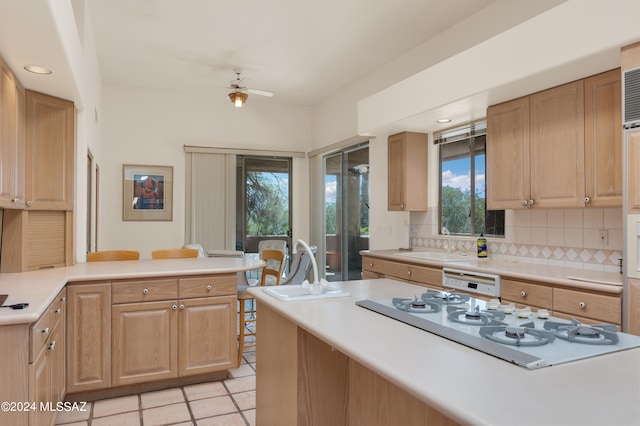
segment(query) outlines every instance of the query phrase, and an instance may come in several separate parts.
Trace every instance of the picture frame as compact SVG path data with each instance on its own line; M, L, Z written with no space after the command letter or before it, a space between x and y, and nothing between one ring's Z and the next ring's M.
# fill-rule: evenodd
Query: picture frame
M123 221L172 221L173 205L173 166L135 165L123 164Z

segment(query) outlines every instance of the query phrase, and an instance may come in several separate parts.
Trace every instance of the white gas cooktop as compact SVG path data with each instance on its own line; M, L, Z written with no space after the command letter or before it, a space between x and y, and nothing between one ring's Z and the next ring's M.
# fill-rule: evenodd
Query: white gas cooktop
M519 309L505 315L505 307L474 298L449 300L440 296L453 294L431 291L413 299L362 300L355 303L357 305L393 319L527 368L533 369L560 364L632 348L640 346L640 337L615 331L615 325L593 326L556 318L538 318L537 313Z

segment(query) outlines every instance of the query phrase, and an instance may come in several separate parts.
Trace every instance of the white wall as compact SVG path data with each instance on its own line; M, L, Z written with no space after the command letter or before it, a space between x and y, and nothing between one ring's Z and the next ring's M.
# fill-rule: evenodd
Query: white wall
M185 169L184 145L308 152L310 144L310 113L307 108L282 105L251 98L244 107L237 109L221 94L150 90L127 87L105 86L103 90L101 152L98 162L101 172L100 199L99 250L116 249L140 250L142 258L149 258L152 249L178 247L184 243ZM174 185L173 220L169 222L123 222L122 217L122 164L139 164L173 166ZM308 234L308 162L306 158L293 160L293 224L294 238L306 238Z

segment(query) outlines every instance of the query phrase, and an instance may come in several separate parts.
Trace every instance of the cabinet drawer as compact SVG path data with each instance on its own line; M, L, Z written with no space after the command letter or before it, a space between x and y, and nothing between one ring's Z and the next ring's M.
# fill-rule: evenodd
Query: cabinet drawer
M553 289L550 287L506 279L502 279L501 299L510 301L527 306L533 306L547 309L551 309L553 297Z
M231 273L229 274L222 274L198 277L179 278L178 282L179 294L179 298L192 298L227 295L233 295L237 294L237 273Z
M385 266L384 271L385 275L422 284L427 284L433 286L442 287L442 273L441 269L420 266L394 262L385 262Z
M40 318L33 324L30 330L30 362L33 363L53 332L58 326L65 315L66 289L64 289L57 295L55 300L50 305Z
M614 324L621 324L621 299L617 297L586 293L578 291L554 288L553 306L553 310L565 313L598 320Z
M147 280L135 281L125 281L112 283L111 292L112 304L117 304L137 302L157 301L164 300L170 300L178 298L177 278L170 279Z
M362 260L363 270L379 273L381 274L384 273L384 267L385 261L365 256Z

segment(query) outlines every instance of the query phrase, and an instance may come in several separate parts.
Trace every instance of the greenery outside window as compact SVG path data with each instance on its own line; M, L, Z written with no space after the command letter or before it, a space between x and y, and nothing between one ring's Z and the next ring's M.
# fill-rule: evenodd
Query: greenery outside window
M440 188L439 218L440 222L439 229L446 227L451 234L464 235L473 235L504 236L504 210L496 210L490 211L486 209L486 121L482 120L462 127L449 130L436 134L436 143L439 144Z

